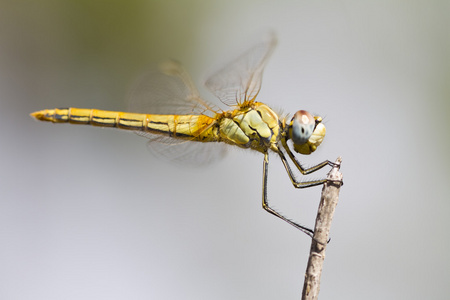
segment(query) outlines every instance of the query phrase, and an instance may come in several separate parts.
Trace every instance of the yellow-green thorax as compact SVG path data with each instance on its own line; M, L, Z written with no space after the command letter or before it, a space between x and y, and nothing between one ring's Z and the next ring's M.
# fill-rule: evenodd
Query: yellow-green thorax
M277 114L265 104L257 102L253 102L248 106L243 105L238 109L225 112L216 117L218 120L220 141L239 146L243 148L250 148L258 151L264 153L274 145L276 144L279 137L280 129L280 122Z

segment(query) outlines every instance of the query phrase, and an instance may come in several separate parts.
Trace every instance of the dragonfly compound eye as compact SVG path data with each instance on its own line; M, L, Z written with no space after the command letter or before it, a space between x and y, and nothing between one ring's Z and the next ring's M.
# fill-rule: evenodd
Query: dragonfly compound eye
M295 145L301 145L306 143L313 133L316 123L314 118L309 112L302 110L297 111L291 121L292 133L291 139Z
M294 144L294 150L299 153L307 155L315 151L322 142L325 136L326 132L326 128L322 122L322 118L318 116L314 117L309 113L301 110L296 113L293 118L290 125L289 136L292 140Z

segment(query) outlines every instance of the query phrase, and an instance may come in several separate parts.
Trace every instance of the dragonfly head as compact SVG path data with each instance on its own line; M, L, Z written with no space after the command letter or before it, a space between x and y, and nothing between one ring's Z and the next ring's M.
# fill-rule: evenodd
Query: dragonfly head
M291 121L288 127L288 134L290 139L292 139L294 146L294 150L299 153L308 155L315 151L322 142L325 136L326 129L322 122L322 118L319 116L312 116L309 112L302 110L296 112Z

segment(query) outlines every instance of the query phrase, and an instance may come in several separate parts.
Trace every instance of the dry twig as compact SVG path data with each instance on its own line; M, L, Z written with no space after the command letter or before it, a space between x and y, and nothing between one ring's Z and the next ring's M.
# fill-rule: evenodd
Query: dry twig
M323 186L320 204L319 205L315 226L305 278L302 295L302 300L307 300L318 299L318 296L320 288L320 281L325 255L325 251L329 236L332 219L338 201L339 191L342 184L342 175L339 171L340 164L342 159L340 157L336 160L335 165L328 174L327 181Z

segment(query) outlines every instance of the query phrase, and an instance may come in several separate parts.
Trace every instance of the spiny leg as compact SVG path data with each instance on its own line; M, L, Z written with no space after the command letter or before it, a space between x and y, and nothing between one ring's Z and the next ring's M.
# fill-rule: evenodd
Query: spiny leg
M291 168L286 159L283 152L277 147L277 151L276 151L279 155L293 185L297 188L305 188L320 185L328 181L330 181L338 184L343 185L343 180L334 181L336 180L324 179L317 180L311 181L307 181L303 182L295 180L295 176L292 172ZM307 169L302 168L302 167L285 143L282 144L287 146L285 148L289 155L289 156L301 173L305 175L312 173L328 165L332 167L336 167L336 164L332 162L327 160L312 167Z
M305 233L306 234L311 237L313 237L314 230L313 232L313 230L306 227L298 224L288 219L272 208L269 205L267 198L267 185L268 171L268 167L269 159L267 151L264 155L263 170L263 198L262 205L265 210L270 213L276 216L286 222ZM321 184L324 182L319 182L321 183L311 185L311 186Z
M283 147L286 151L288 155L293 162L294 164L300 172L304 175L306 175L314 172L328 165L332 167L336 164L328 160L322 162L309 168L303 168L294 155L290 149L287 144L287 141L283 138L281 142ZM278 150L279 153L281 153L281 150Z
M302 182L303 181L296 181L295 176L292 171L290 166L287 161L283 153L279 148L277 152L278 153L285 168L291 181L295 188L306 188L323 184L328 180L326 179L322 179L310 181L306 181ZM313 167L314 170L307 173L305 174L308 174L318 170L323 167L327 165L326 161L325 163L319 167ZM310 170L311 168L310 169L306 169L306 170Z

